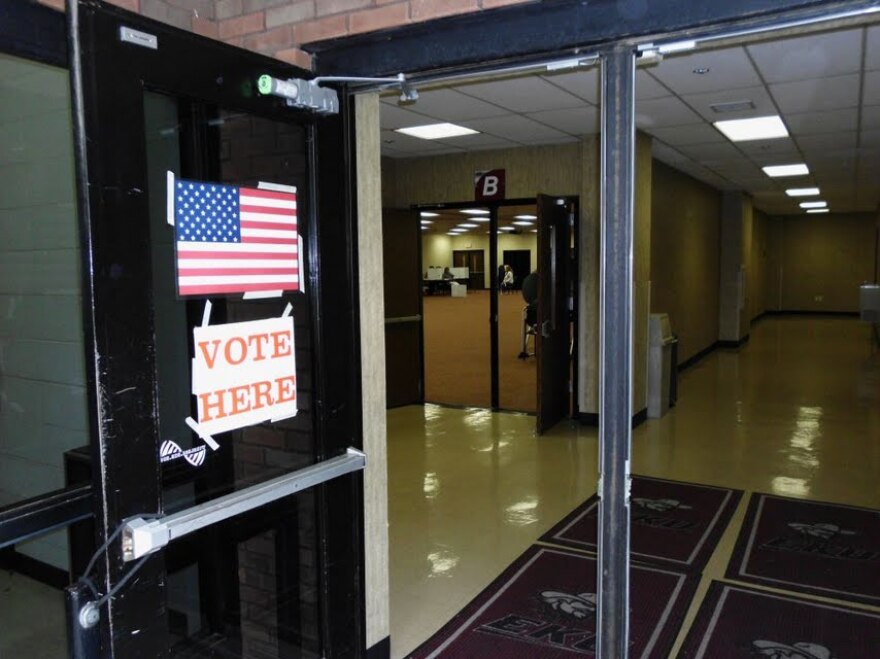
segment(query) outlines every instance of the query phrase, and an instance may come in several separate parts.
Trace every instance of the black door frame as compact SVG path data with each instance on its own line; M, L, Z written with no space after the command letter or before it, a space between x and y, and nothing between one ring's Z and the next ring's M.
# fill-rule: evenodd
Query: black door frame
M79 484L59 489L0 508L0 562L8 562L33 577L59 588L68 583L68 577L59 570L34 560L26 560L14 550L14 545L89 518L93 515L92 486ZM0 53L65 69L69 66L64 17L60 13L40 4L13 0L0 0Z
M419 211L453 210L475 208L484 208L490 211L489 231L490 235L489 245L490 301L490 351L491 411L520 412L515 410L506 410L500 407L500 372L499 353L500 345L498 315L498 284L496 275L498 267L498 212L501 207L533 205L537 203L537 198L514 198L505 200L462 202L445 202L413 204L410 209ZM579 280L577 267L580 257L577 239L578 225L579 201L576 196L568 195L564 197L574 201L575 215L574 231L575 243L575 271L570 273L569 282L576 288ZM578 352L577 311L571 316L574 324L574 343L572 357L576 363ZM572 408L572 415L577 415L577 378L572 376L571 383L572 394L575 404ZM425 389L424 346L421 355L422 392ZM418 246L420 256L422 248L420 235ZM420 314L424 317L423 307L420 301ZM424 323L422 333L424 338Z
M253 91L257 76L310 77L310 73L275 60L189 33L103 3L85 0L67 18L79 22L71 48L82 52L82 71L73 64L74 102L84 120L75 127L80 216L89 278L83 299L94 328L87 338L87 364L93 364L91 419L93 425L92 460L99 543L112 534L126 517L161 512L161 474L157 454L155 349L152 336L151 267L148 248L136 254L131 246L149 244L146 149L142 131L144 125L143 92L150 88L275 120L296 122L306 126L311 202L299 219L310 226L306 247L313 256L307 282L311 295L316 372L314 390L316 462L362 446L358 298L354 218L353 104L343 95L339 116L321 118L286 107L280 99L259 96ZM324 655L330 657L359 656L365 647L363 514L362 475L353 475L328 482L316 489L321 589L321 634ZM102 623L103 646L120 656L160 656L167 648L167 613L164 602L165 561L162 551L151 556L138 573L137 588L127 587L110 604L114 628ZM105 592L128 571L117 543L101 563L101 589ZM156 36L160 47L156 50L119 42L121 24ZM126 253L126 270L116 265L118 253ZM93 99L93 105L84 106L82 98Z

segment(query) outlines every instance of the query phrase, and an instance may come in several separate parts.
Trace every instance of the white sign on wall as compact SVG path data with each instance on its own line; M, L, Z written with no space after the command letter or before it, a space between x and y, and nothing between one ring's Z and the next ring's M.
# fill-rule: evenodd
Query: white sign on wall
M211 446L210 435L269 421L275 421L297 415L297 395L293 316L285 315L281 317L211 326L207 324L194 328L194 356L192 360L192 392L197 401L197 424L188 418L187 422Z

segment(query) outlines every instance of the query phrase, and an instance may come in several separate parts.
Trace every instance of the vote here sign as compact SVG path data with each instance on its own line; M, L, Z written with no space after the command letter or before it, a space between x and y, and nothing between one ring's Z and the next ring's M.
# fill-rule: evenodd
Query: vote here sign
M286 316L275 318L194 328L194 357L192 361L192 391L197 401L199 431L210 435L256 424L261 422L294 416L297 412L296 375L293 317Z

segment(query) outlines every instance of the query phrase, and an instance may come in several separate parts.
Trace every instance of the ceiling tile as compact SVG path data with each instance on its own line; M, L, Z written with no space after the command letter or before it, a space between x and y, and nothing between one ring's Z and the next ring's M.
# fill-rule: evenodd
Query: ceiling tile
M673 95L651 75L656 67L643 68L636 71L635 93L636 101L649 100Z
M515 112L535 112L545 110L570 108L581 106L585 103L581 98L569 93L537 76L527 77L464 85L455 88L462 93L501 106Z
M860 138L860 145L867 147L875 147L880 146L880 129L873 129L869 130L862 130Z
M382 129L392 129L408 127L432 123L436 123L435 119L418 113L412 110L400 107L395 104L390 104L384 102L380 104L380 125Z
M600 79L598 68L594 66L589 69L581 71L552 75L542 76L544 80L563 89L572 94L574 94L582 99L594 104L598 104L600 95L599 81Z
M834 76L858 72L861 64L861 43L860 34L853 35L853 30L820 33L746 46L767 83L775 83Z
M880 70L870 71L865 73L864 77L863 106L880 105Z
M652 153L653 157L665 163L673 165L680 162L688 160L687 156L665 144L656 140L652 142Z
M833 149L855 148L857 135L855 131L842 132L811 135L798 137L796 141L798 145L807 157L813 154L821 155Z
M652 69L652 75L663 83L678 95L697 94L740 88L754 87L763 84L742 47L717 50L702 51L665 59ZM699 69L708 70L703 74L694 73Z
M525 144L543 140L551 141L567 138L566 134L520 115L508 115L508 116L490 119L482 119L465 122L467 126L484 133Z
M383 146L387 146L397 151L410 155L417 153L432 153L447 149L449 145L443 145L435 141L416 138L402 134L387 130L381 130L381 139Z
M636 103L636 123L638 127L648 129L655 127L677 126L701 123L700 117L690 109L678 98L672 96L663 98L648 100Z
M867 34L865 60L865 70L875 70L880 69L880 25L875 25L867 29Z
M859 81L860 77L858 74L824 78L817 78L770 85L770 90L779 107L783 113L794 113L811 112L858 106ZM878 82L880 82L880 72L878 72ZM880 97L876 102L880 105ZM877 91L880 93L880 84Z
M660 127L654 127L649 129L650 134L672 146L696 144L717 143L727 142L727 139L713 127L705 123L686 126Z
M861 125L862 129L880 128L880 105L875 106L863 106L862 109Z
M481 101L449 88L420 92L419 98L416 104L410 107L415 111L435 118L439 121L452 122L497 116L508 114L506 110L495 105Z
M858 115L857 107L819 112L810 112L785 115L784 120L790 132L795 136L828 133L839 131L853 131L857 129Z
M761 166L767 164L768 158L777 161L780 159L792 159L791 162L799 162L800 154L795 144L791 139L781 138L782 139L762 140L758 140L738 143L738 147Z
M707 120L712 122L722 120L736 119L776 114L777 110L770 96L763 86L712 92L711 93L686 95L681 97ZM710 106L714 104L738 102L741 101L750 101L754 104L755 108L739 111L717 113Z
M678 150L695 160L702 162L721 160L731 160L744 159L741 153L735 146L729 142L688 145L677 145Z
M598 134L599 130L600 113L596 106L587 106L582 108L546 111L534 113L530 113L526 116L558 130L574 135Z
M451 146L465 150L488 148L514 148L520 145L516 143L502 138L482 133L477 134L467 135L452 138L448 138L434 141L440 144Z

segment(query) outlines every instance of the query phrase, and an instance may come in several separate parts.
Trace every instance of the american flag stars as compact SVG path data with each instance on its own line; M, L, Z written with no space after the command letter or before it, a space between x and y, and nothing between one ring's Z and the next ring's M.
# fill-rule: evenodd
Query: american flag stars
M238 216L238 187L219 184L190 183L178 181L176 185L176 216L179 223L178 242L239 242L241 237Z

